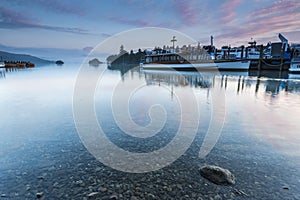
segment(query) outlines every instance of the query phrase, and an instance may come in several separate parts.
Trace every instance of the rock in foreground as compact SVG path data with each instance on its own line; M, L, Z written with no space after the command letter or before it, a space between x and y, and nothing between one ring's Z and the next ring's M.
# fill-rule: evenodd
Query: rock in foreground
M214 183L220 185L228 185L235 184L235 178L233 174L228 170L220 167L211 165L208 165L201 168L200 169L200 175L205 178Z

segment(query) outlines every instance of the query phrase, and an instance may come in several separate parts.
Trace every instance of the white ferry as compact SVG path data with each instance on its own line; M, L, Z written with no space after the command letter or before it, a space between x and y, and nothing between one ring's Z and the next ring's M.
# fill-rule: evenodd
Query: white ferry
M187 59L182 55L175 53L171 53L165 52L167 53L153 53L146 55L145 60L140 66L144 69L164 69L187 70L223 70L248 70L250 65L250 60L235 60L237 59L229 60L215 60L211 59L209 55L203 56L198 56L202 59L196 58L198 59Z

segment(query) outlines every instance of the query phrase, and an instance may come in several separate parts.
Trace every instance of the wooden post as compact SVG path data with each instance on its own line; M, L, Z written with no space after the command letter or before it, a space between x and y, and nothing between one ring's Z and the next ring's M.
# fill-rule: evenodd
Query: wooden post
M241 76L239 76L238 83L237 93L239 93L240 89L240 86Z
M241 48L241 59L243 59L244 55L244 45L242 45Z
M291 53L290 56L290 60L292 60L294 55L294 48L293 48L290 53Z
M258 77L257 80L255 89L255 93L257 93L259 89L260 81L260 77Z
M258 69L260 72L261 68L263 59L263 45L260 45L260 53L259 60Z
M217 49L215 47L214 52L214 60L217 60Z
M281 50L281 55L280 68L280 74L283 69L283 66L284 62L283 64L284 60L284 56L285 48L286 44L284 43Z

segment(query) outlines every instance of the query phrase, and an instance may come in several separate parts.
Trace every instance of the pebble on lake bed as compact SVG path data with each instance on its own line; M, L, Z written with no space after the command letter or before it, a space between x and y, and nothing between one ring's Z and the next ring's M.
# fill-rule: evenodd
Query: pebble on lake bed
M44 195L44 193L42 192L38 192L37 194L36 192L36 197L39 199L43 197Z
M228 185L235 184L235 178L233 174L228 170L220 167L211 165L208 165L201 168L200 169L200 175L205 178L214 183L220 185Z
M88 198L94 198L98 196L99 194L99 192L93 192L89 194L88 193Z

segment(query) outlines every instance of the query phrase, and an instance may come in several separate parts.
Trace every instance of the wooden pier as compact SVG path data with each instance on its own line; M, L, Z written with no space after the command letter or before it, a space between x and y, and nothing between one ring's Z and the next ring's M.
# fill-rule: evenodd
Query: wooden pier
M4 61L5 66L1 67L2 68L20 68L18 69L25 68L33 68L35 65L33 63L29 62L24 62L22 61L18 62Z

